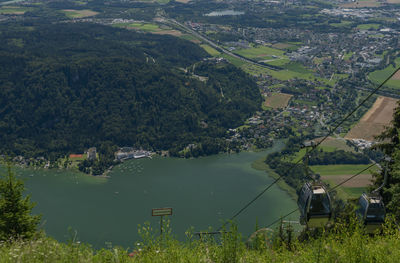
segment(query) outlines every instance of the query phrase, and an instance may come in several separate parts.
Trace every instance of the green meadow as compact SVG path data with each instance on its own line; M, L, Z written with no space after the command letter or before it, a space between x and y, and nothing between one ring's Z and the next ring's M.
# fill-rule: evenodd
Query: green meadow
M221 54L221 53L212 47L206 44L201 44L203 45L200 45L206 52L212 56L217 56Z
M371 165L369 164L365 164L367 165L361 164L343 164L339 165L314 165L309 167L315 172L321 175L353 175L361 171ZM375 166L372 167L372 168L362 173L365 174L371 174L371 172L376 171L379 169Z
M130 28L138 30L146 31L151 32L156 32L161 30L159 26L157 24L145 23L120 23L118 24L114 24L113 26L119 27Z
M277 49L272 48L265 46L255 46L257 47L253 47L245 49L239 49L232 51L235 53L248 58L253 59L259 60L269 58L269 59L273 59L272 55L273 56L286 58L288 57L284 56L284 51Z
M379 29L380 25L381 24L359 24L357 27L358 29L363 30L375 29Z
M373 82L377 84L380 84L396 70L397 69L392 66L394 65L390 65L382 70L378 70L373 72L368 75L368 78ZM400 89L400 80L398 79L390 79L385 85L391 88ZM400 57L395 59L396 67L400 65Z

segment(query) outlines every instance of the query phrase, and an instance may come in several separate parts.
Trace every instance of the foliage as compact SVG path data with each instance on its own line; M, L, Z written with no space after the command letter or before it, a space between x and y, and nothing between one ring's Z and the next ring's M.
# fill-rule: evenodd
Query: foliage
M226 129L239 126L260 107L261 98L256 84L248 75L228 64L201 63L197 65L195 74L209 77L206 83L178 68L185 68L207 56L205 51L193 43L175 37L136 33L123 29L84 23L43 24L39 23L31 25L36 29L26 32L23 25L1 26L2 36L0 43L0 139L4 143L0 145L0 150L13 155L44 156L53 160L68 153L81 152L94 145L104 157L99 159L99 173L113 159L112 146L131 146L153 150L171 150L177 152L190 143L202 144L203 152L199 155L219 152L213 145L223 140ZM8 39L21 39L22 47L14 46Z
M316 150L311 153L310 154L309 161L309 165L319 165L342 164L366 164L370 163L369 158L363 154L359 153L348 152L343 150L336 150L332 152L326 152L321 149L320 150Z
M214 239L198 240L192 238L188 231L188 241L180 242L171 237L162 246L155 235L152 243L136 243L134 250L117 247L110 247L97 250L92 249L89 245L83 244L75 240L67 244L58 242L51 238L43 237L29 241L18 241L0 246L0 254L1 262L7 263L16 262L27 262L31 263L46 262L83 262L150 262L239 262L319 262L397 262L400 255L400 232L390 220L384 225L382 235L369 236L364 233L362 226L354 222L337 224L330 232L323 232L314 237L310 236L303 241L292 239L290 249L286 244L271 246L266 246L261 249L245 248L243 240L237 238L237 234L230 232L221 244ZM282 237L287 241L287 234L282 233ZM282 228L283 232L288 231Z
M383 198L387 211L395 216L397 220L400 220L400 205L399 207L400 199L400 105L395 110L392 125L387 128L378 138L384 141L376 147L381 149L386 155L390 157L392 161L388 166L388 178L386 186L383 189L382 193ZM380 172L382 173L376 175L376 178L374 187L380 186L382 184L384 176L384 171Z
M298 192L306 181L310 179L307 174L306 169L309 169L302 163L295 165L292 161L285 158L285 156L289 156L296 152L300 150L301 141L302 143L305 139L305 137L302 136L298 137L291 137L286 144L285 148L281 152L273 153L267 156L265 162L272 169L290 186Z
M40 216L31 216L31 210L36 205L32 203L29 196L23 197L24 185L22 180L16 178L16 177L12 171L10 166L8 166L7 174L2 176L0 180L0 241L7 241L19 239L27 239L31 238L35 235L38 223L40 222Z

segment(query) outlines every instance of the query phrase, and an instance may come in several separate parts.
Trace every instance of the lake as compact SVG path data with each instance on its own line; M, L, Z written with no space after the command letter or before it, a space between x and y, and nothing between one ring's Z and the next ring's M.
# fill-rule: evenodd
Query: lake
M157 230L159 229L159 217L151 217L151 208L172 207L174 215L170 216L173 234L180 240L184 240L184 232L193 225L195 231L207 230L210 225L214 230L220 226L222 221L229 218L254 197L267 185L273 181L266 172L253 169L251 165L254 161L267 155L268 153L282 149L284 143L278 142L273 148L259 152L243 152L236 154L222 154L195 159L166 158L160 157L127 161L113 169L109 178L97 178L66 170L37 170L16 168L16 172L25 180L25 186L33 201L38 202L33 212L43 214L42 224L47 234L61 241L66 241L72 238L72 232L76 230L80 241L89 243L96 247L104 247L106 242L131 248L138 239L137 226L147 221ZM260 226L265 226L294 209L297 205L288 194L275 185L236 219L239 230L245 237L253 232L257 221ZM297 221L297 214L290 218Z

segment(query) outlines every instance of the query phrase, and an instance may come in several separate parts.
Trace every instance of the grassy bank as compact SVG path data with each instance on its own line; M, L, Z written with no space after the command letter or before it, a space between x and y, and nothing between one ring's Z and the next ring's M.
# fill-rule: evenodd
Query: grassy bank
M337 224L334 233L326 233L315 239L310 239L305 242L301 242L295 239L288 242L288 239L276 237L272 240L266 240L261 236L250 248L235 230L235 228L231 228L232 232L222 235L220 242L210 239L197 240L189 231L187 235L187 241L179 242L167 235L162 240L153 234L152 230L147 227L141 229L145 239L141 242L134 245L135 249L127 249L109 246L100 250L94 250L88 245L73 241L66 244L47 237L42 237L32 241L18 241L11 243L2 243L0 247L0 262L5 263L23 262L36 263L49 262L53 263L62 262L78 262L82 263L91 262L152 262L224 262L228 263L245 262L290 262L294 263L302 262L398 262L400 255L400 233L398 229L387 224L384 228L382 235L370 236L364 234L362 229L356 223L349 226Z
M257 170L265 171L268 175L275 179L276 179L280 176L272 170L265 162L266 157L263 157L257 160L252 163L252 168L256 169ZM295 189L294 189L290 186L282 179L278 181L277 184L280 188L288 193L293 200L297 200L297 195Z

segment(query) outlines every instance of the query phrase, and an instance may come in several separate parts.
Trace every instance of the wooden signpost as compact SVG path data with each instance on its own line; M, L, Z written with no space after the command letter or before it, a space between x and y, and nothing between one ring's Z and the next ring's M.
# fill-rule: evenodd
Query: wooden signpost
M152 216L160 216L160 234L162 237L163 229L163 218L164 216L168 216L172 215L172 208L154 208L156 209L152 209Z

